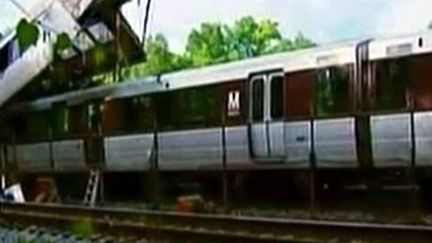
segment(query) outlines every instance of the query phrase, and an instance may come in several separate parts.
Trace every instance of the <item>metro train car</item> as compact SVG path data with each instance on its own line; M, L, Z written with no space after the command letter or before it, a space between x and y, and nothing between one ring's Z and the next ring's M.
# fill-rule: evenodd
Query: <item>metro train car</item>
M84 172L97 167L107 173L120 173L157 171L198 174L211 171L243 172L286 171L290 172L314 170L318 173L345 176L400 172L415 171L426 178L432 165L432 31L399 37L371 39L341 43L292 52L270 55L197 69L183 71L66 93L10 105L5 112L4 123L14 132L4 135L3 170L24 173L61 173Z

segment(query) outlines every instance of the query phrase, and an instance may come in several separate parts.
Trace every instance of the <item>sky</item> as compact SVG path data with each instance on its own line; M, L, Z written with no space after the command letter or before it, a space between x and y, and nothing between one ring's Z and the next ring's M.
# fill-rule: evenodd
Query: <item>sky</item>
M432 18L432 0L304 0L174 0L154 0L151 18L150 33L162 33L168 38L171 48L177 52L183 51L189 31L193 28L197 28L203 21L218 22L231 24L242 16L250 15L259 19L269 18L279 22L282 34L288 38L293 36L300 31L306 36L321 44L350 39L415 32L425 30Z
M231 24L241 17L249 15L258 19L269 18L279 22L281 31L284 36L290 38L300 32L320 44L358 38L423 31L432 19L432 0L301 0L153 0L152 10L150 18L150 34L163 33L169 41L171 49L177 52L183 52L188 34L192 28L197 28L203 22L217 22ZM0 5L0 33L16 14L18 10L6 2L11 0L0 0L7 3ZM15 0L27 7L41 0ZM132 18L138 11L131 11Z

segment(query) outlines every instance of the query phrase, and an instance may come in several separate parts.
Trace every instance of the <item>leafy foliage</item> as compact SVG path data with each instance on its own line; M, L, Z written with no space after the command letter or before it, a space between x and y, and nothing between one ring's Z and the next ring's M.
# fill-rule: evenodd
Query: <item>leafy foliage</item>
M217 63L225 62L229 60L229 52L230 44L226 35L224 32L224 29L222 25L217 23L203 23L199 30L193 29L189 35L186 47L186 56L190 58L191 61L194 66L202 66Z
M130 78L147 75L152 75L164 73L187 68L204 66L238 60L270 54L301 49L315 46L316 44L299 32L292 40L283 37L280 32L278 23L269 19L265 19L258 22L251 15L240 19L230 26L219 23L202 23L199 28L191 30L187 40L184 54L176 54L170 51L168 42L162 34L158 34L154 37L150 37L147 42L146 50L147 54L147 63L138 64L123 70L123 77Z
M31 46L36 44L38 39L39 39L39 31L38 27L34 24L29 22L25 19L21 19L17 26L16 30L18 42L20 48L22 52L23 52Z
M233 26L222 25L218 23L203 23L199 29L193 29L189 36L186 48L186 56L190 58L193 66L200 66L255 57L262 55L294 50L316 46L313 42L305 37L300 33L292 40L284 39L279 30L279 26L277 22L267 19L257 22L253 17L247 16L235 22Z
M181 69L184 69L191 66L191 62L190 59L183 55L178 55L170 51L168 42L162 34L158 34L154 37L148 37L146 48L147 60L145 63L140 63L135 65L131 67L124 68L122 71L122 76L126 78L131 78L148 75L156 75Z
M148 73L153 74L165 72L169 71L174 69L174 55L169 49L168 42L164 36L159 34L154 37L149 37L148 44L147 49L146 49L148 57L148 61L144 68L144 73Z
M91 236L94 232L94 227L92 222L90 218L84 218L80 220L80 221L73 225L72 230L73 233L79 236L86 237L87 237Z
M267 19L257 23L254 18L250 17L244 17L235 23L232 28L227 28L229 33L233 48L233 51L237 54L237 58L241 59L258 56L264 54L271 53L270 48L273 44L279 42L282 38L278 28L278 23Z

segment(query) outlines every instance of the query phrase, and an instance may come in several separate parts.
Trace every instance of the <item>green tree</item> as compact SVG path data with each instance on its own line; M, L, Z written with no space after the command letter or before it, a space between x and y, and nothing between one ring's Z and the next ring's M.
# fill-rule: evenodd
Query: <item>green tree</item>
M279 30L279 26L277 22L267 19L258 22L252 17L248 16L240 19L231 26L225 25L218 23L202 23L199 28L192 30L188 36L187 42L184 54L176 54L170 51L168 42L162 34L158 34L154 37L149 38L146 45L147 63L138 64L130 68L123 69L123 76L127 78L164 73L184 69L209 65L254 57L262 55L290 51L315 46L315 44L301 33L298 33L293 39L283 38Z
M237 55L237 59L242 59L261 55L269 53L271 48L275 43L280 42L282 38L280 32L278 28L278 23L268 19L263 20L258 23L252 16L248 16L240 19L241 20L236 21L233 27L227 29L230 41L234 51Z
M288 39L282 39L276 42L275 42L267 48L266 53L271 54L275 53L279 53L283 52L292 51L296 49L292 40Z
M429 29L432 29L432 21L431 21L428 26Z
M190 67L192 65L190 59L183 55L178 55L170 51L168 42L165 37L165 36L159 33L154 37L150 36L147 40L146 51L147 57L147 61L143 63L139 63L133 66L124 68L122 71L122 76L127 79L143 76L156 75Z
M293 50L296 50L308 48L316 46L316 44L309 39L304 36L300 31L294 39L293 42Z
M174 66L174 55L169 49L168 41L166 39L162 34L158 34L153 38L152 36L148 39L146 51L148 59L144 66L144 73L150 75L162 73L167 72L172 70Z
M150 36L147 40L146 50L147 58L147 62L137 64L131 67L128 67L123 70L123 76L126 78L132 78L142 76L151 75L155 75L168 72L174 70L174 62L175 56L169 49L168 41L166 39L162 34L158 34L154 37Z
M186 55L191 61L194 66L203 66L211 64L225 62L229 60L229 50L230 46L225 34L224 29L222 25L217 23L203 23L198 30L194 28L189 35L186 47Z
M193 66L201 66L254 57L262 55L295 50L314 46L315 44L300 33L292 40L283 38L280 32L278 23L269 19L265 19L258 22L252 17L248 16L242 18L235 22L233 26L222 25L217 23L203 23L199 29L195 29L190 33L186 48L186 56L190 58Z

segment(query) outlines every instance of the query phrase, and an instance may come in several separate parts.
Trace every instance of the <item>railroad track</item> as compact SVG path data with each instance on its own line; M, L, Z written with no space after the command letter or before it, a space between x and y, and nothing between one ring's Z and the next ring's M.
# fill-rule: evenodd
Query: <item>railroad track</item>
M66 230L85 220L91 223L94 233L109 235L115 237L131 237L151 239L162 239L174 242L326 242L330 241L337 242L353 241L358 242L430 242L432 238L432 227L417 225L399 225L311 220L234 216L198 214L190 214L170 212L112 208L92 208L79 206L52 204L12 204L6 203L1 206L1 218L6 223L16 223L20 225L35 225L47 227L53 227Z

